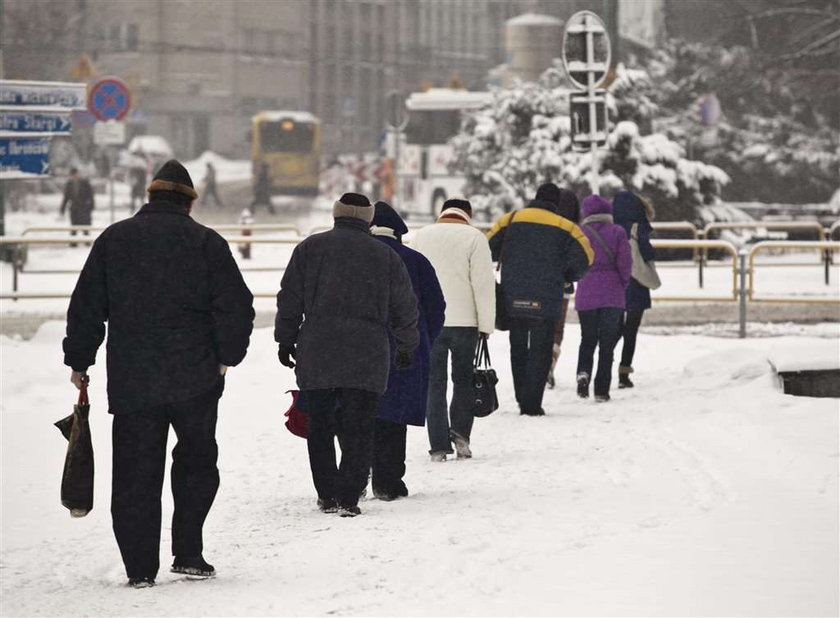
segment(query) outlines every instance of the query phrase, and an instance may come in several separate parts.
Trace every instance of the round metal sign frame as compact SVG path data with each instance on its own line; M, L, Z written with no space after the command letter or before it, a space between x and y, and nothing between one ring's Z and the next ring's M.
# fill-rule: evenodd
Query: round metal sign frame
M569 61L567 57L567 47L569 40L569 29L572 24L588 18L594 20L601 29L606 48L605 70L602 75L597 75L592 87L597 88L605 81L609 73L609 68L611 64L612 47L608 31L604 22L597 14L591 11L585 10L573 14L568 20L564 28L562 52L562 58L564 69L569 80L573 85L581 89L588 89L590 84L580 82L572 77L572 72L569 68ZM585 71L576 71L573 73L581 73Z
M100 121L114 120L119 121L124 119L131 110L132 97L128 87L121 79L114 77L105 77L92 86L88 94L88 110Z

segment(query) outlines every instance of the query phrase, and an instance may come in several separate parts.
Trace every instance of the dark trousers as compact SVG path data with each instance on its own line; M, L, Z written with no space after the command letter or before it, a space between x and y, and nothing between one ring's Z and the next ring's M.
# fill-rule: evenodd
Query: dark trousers
M372 461L374 425L380 394L357 389L338 388L305 391L309 417L308 434L308 448L311 470L318 497L324 501L337 500L341 506L355 506L366 485ZM340 465L336 465L335 440L337 436L341 449Z
M637 335L645 309L631 309L624 312L621 334L624 340L623 345L620 365L626 367L632 367L632 364L636 346Z
M114 415L112 430L113 450L113 468L111 509L114 531L128 577L156 577L159 567L161 520L161 494L165 471L167 439L170 425L174 428L178 442L172 452L171 484L174 501L174 512L172 524L172 552L174 556L193 557L203 553L202 528L219 486L219 474L216 466L218 451L215 435L218 403L221 391L220 387L188 401L163 405L133 413Z
M536 318L511 318L509 338L510 344L511 365L516 399L524 413L535 413L541 409L545 385L551 366L556 320Z
M598 366L594 381L594 395L609 395L614 349L620 337L621 319L624 311L619 308L609 307L578 312L581 329L581 340L578 359L577 372L592 375L595 349L599 348Z
M406 469L405 463L406 453L406 438L407 430L406 425L397 423L387 420L377 418L375 422L374 441L374 451L372 471L372 486L374 493L379 493L391 495L400 495L406 488L403 479Z
M469 442L474 418L472 411L474 400L472 383L475 351L478 338L478 329L474 327L444 327L440 335L435 341L432 348L427 410L427 424L430 443L430 453L439 452L452 453L451 432L456 433ZM452 357L453 396L447 413L448 365L450 352Z

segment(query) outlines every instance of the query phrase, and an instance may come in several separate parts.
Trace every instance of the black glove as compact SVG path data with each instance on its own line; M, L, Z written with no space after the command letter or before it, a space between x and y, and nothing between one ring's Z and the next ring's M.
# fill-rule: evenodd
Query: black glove
M398 351L395 361L395 365L398 370L404 370L412 367L413 363L413 357L412 353L404 351Z
M288 345L280 344L278 350L278 357L279 361L283 366L294 369L296 365L292 359L296 357L295 345Z

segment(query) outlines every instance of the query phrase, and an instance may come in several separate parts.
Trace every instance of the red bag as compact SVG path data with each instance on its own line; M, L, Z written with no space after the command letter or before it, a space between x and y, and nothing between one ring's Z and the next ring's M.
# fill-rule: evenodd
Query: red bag
M286 393L291 393L293 398L291 406L285 413L287 420L285 424L286 428L294 435L305 439L308 438L308 417L305 406L305 396L300 390L291 390Z

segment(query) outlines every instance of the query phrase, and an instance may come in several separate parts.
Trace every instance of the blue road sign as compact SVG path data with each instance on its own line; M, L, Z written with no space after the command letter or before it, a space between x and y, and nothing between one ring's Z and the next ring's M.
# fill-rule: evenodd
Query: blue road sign
M86 84L82 83L47 82L13 80L0 80L0 106L20 106L55 107L69 109L84 109L86 105Z
M51 138L0 138L0 179L29 178L49 175L50 171L49 157Z
M71 134L71 112L52 113L48 112L27 112L24 108L19 111L0 111L0 133L8 131L13 132L56 134Z
M88 96L88 108L98 120L104 121L109 120L121 120L129 113L131 106L131 94L125 83L116 78L105 78L96 83L91 89Z

